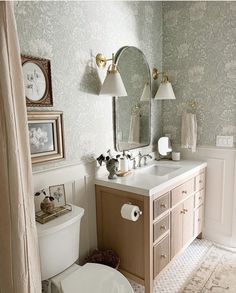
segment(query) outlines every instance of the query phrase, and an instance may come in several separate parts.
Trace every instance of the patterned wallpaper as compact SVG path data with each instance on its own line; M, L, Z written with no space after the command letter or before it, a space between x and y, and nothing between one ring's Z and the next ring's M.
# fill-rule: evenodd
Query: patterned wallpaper
M233 135L236 144L236 34L236 2L221 2L163 2L163 68L169 71L172 80L177 99L174 101L165 101L163 104L163 117L164 133L171 133L173 139L176 144L180 144L180 123L183 110L191 110L189 103L190 100L196 100L198 104L196 111L198 123L198 145L214 146L216 141L216 135Z
M161 69L162 61L162 4L155 2L107 2L103 1L93 2L78 2L69 1L63 2L45 1L31 2L17 1L15 5L16 18L21 49L22 53L51 59L54 107L47 110L62 110L64 114L64 133L66 156L66 161L47 164L46 168L85 161L90 157L114 148L113 139L112 98L98 95L102 80L104 79L106 70L98 70L94 61L94 57L99 51L109 56L125 45L135 46L141 49L147 57L150 67L157 66ZM151 132L152 144L155 143L161 132L161 102L152 102L152 127ZM35 170L44 169L46 166L36 166ZM154 93L157 86L156 81L152 88ZM153 151L151 145L145 151ZM42 110L37 107L33 110Z

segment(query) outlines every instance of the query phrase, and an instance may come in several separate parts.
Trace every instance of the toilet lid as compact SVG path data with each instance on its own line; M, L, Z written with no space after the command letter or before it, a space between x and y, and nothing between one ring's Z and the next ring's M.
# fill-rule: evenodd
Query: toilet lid
M61 289L63 293L124 293L134 293L133 289L128 281L121 273L114 269L110 267L104 265L91 263L87 263L79 269L61 281Z

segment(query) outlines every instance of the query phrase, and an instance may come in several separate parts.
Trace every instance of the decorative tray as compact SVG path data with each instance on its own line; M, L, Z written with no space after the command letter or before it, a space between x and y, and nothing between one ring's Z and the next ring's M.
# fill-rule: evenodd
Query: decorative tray
M36 212L36 221L42 224L46 223L52 220L69 212L72 211L72 206L68 204L64 205L66 206L62 206L54 208L52 212L50 213L45 213L42 211Z

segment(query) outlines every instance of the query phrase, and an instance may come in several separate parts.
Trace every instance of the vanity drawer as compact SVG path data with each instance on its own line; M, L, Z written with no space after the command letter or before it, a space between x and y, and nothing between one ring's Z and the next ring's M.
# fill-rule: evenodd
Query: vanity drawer
M159 198L154 201L153 206L153 219L157 218L159 216L164 212L168 210L170 206L169 193L169 192L163 195Z
M153 249L153 266L154 272L153 270L154 276L154 278L158 275L163 268L169 263L170 259L170 239L168 234L167 236L158 243Z
M169 230L170 219L169 214L168 214L153 225L153 240L154 242L165 233Z
M194 206L195 208L201 205L202 203L203 205L204 199L205 190L203 189L199 191L195 194Z
M204 172L200 174L195 177L195 191L198 191L204 188L205 186L205 172Z
M204 207L203 205L199 207L199 208L195 210L194 215L194 236L196 237L202 232L204 216Z
M171 192L172 206L176 205L179 202L194 192L194 177L186 182L172 190Z

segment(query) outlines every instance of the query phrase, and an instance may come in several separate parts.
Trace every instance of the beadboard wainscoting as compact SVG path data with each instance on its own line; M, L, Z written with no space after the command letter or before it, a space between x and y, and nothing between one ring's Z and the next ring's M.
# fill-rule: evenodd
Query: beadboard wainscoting
M45 171L34 172L33 176L34 182L34 192L44 189L48 192L48 187L50 186L64 184L65 186L66 198L68 203L72 203L85 209L84 215L81 221L80 242L80 263L82 264L85 258L88 254L90 250L97 247L96 217L95 193L94 186L94 173L95 167L93 163L86 164L82 164L74 165L52 169L44 170ZM36 211L40 210L40 203L41 199L36 197L35 200L35 207Z
M236 150L234 149L206 147L199 147L196 153L192 153L185 150L181 151L184 158L187 159L207 160L207 172L205 208L205 232L204 234L206 239L219 243L226 246L236 247Z

